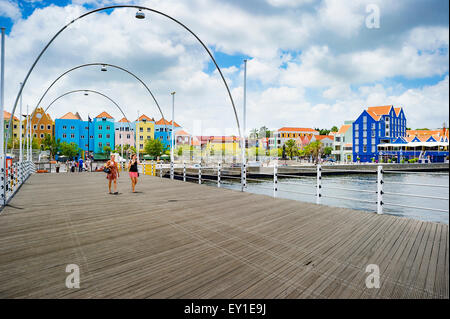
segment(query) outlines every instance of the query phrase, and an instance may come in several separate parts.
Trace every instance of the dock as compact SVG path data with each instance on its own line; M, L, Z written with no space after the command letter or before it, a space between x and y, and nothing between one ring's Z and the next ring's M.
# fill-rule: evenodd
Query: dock
M104 173L33 174L0 213L0 298L422 298L449 299L449 250L448 225L277 198L186 182L142 175L137 186L139 193L131 194L129 178L124 174L119 178L119 195L107 195L107 181ZM78 265L80 270L80 288L66 288L66 266L70 264ZM380 288L367 288L367 265L377 265L380 273Z

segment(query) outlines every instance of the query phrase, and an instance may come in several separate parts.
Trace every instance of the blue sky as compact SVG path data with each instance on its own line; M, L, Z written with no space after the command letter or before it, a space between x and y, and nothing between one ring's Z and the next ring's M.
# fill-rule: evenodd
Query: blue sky
M330 127L356 117L365 106L392 104L403 107L411 127L437 127L448 120L448 1L402 0L393 3L387 0L359 1L311 0L263 0L243 2L232 0L185 1L165 0L124 2L152 7L175 17L190 27L207 44L227 78L240 115L242 106L243 59L248 59L248 127L268 126L272 128L291 126ZM141 21L128 19L134 13L129 9L119 9L109 13L111 17L99 14L96 19L86 19L72 30L66 30L44 55L33 73L23 98L32 105L46 85L61 72L77 64L103 60L132 69L149 81L162 105L170 103L170 92L176 90L180 116L187 129L198 129L200 120L202 129L225 130L233 128L234 115L214 66L205 53L189 34L160 17L147 13L148 19ZM0 0L0 25L7 28L7 104L13 101L17 86L8 83L20 82L35 57L54 33L71 19L88 10L121 3L111 0L81 0L67 1L33 0L23 1ZM129 107L130 117L139 110L148 109L149 116L156 116L151 106L135 93L140 88L128 78L111 72L104 78L86 70L69 76L56 90L60 92L81 85L85 87L99 86L120 96ZM75 98L65 100L53 113L54 118L77 107L82 115L92 107L101 108L110 106L86 105ZM380 28L367 28L366 4L378 4L381 13Z

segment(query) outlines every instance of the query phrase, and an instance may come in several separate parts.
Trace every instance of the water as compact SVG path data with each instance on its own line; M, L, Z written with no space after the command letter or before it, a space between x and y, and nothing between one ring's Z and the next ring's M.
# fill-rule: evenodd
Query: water
M321 204L367 211L376 213L377 207L376 203L377 195L376 174L355 174L350 175L322 176L322 195ZM421 195L445 198L449 198L449 174L423 173L414 172L405 174L388 173L384 174L384 191L388 193ZM316 199L315 194L316 177L300 177L298 178L279 178L277 197L315 203ZM383 209L383 213L421 220L449 224L449 216L447 212L442 212L391 206L386 204ZM449 200L442 200L385 194L382 202L404 205L449 210ZM271 179L264 182L248 182L248 192L273 196L273 183ZM240 190L239 181L225 181L222 187ZM391 182L402 183L444 185L448 188L392 184ZM371 193L356 192L348 189L371 191ZM342 197L347 199L326 198L327 196ZM359 200L370 201L371 203L362 202Z

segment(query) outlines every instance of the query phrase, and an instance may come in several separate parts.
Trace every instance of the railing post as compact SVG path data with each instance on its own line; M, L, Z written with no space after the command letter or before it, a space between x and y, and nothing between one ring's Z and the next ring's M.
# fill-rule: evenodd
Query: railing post
M275 197L277 196L278 186L278 167L276 163L274 163L273 183L273 197Z
M183 182L186 182L186 164L187 163L183 162Z
M319 204L320 204L321 200L321 195L322 197L321 190L322 186L321 182L322 178L321 170L322 172L321 166L319 163L317 166L317 177L316 194L316 203Z
M380 164L377 168L377 214L383 214L383 183L384 185L383 176L383 170L381 165Z
M198 183L201 184L202 184L202 172L201 168L202 170L201 161L199 165L198 176Z
M246 177L247 173L246 168L246 164L244 163L242 163L241 176L241 191L245 191L246 186L247 188Z
M217 181L217 187L220 188L221 186L221 164L219 161L218 166Z
M170 179L173 180L174 178L174 164L172 160L170 163Z

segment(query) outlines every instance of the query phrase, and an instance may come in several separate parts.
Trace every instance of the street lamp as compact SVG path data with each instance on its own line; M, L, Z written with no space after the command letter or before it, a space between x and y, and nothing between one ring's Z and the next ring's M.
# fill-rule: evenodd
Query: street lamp
M106 72L107 70L106 65L103 64L101 68L102 73L103 72Z
M175 96L176 92L175 91L171 93L172 97L172 117L171 134L171 161L173 164L174 160L174 104Z
M139 9L136 13L136 16L134 16L138 19L145 19L145 13L141 10L143 9Z

